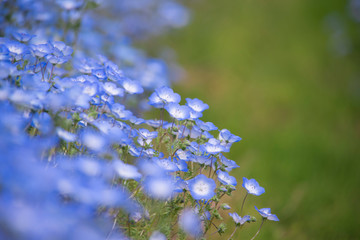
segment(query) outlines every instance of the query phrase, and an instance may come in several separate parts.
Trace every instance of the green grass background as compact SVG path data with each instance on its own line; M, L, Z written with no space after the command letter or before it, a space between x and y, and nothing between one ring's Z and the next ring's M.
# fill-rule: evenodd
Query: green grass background
M248 196L245 211L250 214L258 216L253 206L268 207L280 218L280 223L266 222L258 239L360 239L359 201L360 193L360 148L359 143L360 127L359 116L360 96L359 36L360 26L351 20L347 11L347 0L324 1L320 0L206 0L189 2L188 6L193 10L191 24L161 40L176 51L180 63L188 74L173 88L184 97L200 98L211 106L205 113L203 119L215 123L220 129L227 128L244 139L233 146L229 156L242 167L232 172L241 184L243 176L256 179L267 192L260 197ZM335 15L344 22L344 31L352 42L352 51L345 57L330 49L331 34L324 25L328 15ZM258 221L235 234L235 239L250 239L259 225ZM231 201L232 211L239 211L244 192L240 186ZM228 233L218 239L227 239L233 227L229 217L225 216L230 229Z

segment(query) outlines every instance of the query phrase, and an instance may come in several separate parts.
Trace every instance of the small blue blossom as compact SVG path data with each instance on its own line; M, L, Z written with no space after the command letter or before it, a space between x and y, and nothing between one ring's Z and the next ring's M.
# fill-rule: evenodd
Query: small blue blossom
M163 200L167 200L173 197L175 188L175 183L172 177L170 176L165 175L161 175L159 176L150 176L145 178L143 184L145 192L150 196L156 199Z
M279 221L278 217L274 214L271 214L271 210L270 208L266 208L258 209L255 205L255 208L264 219L267 219L273 221Z
M213 138L211 138L208 142L203 145L202 146L204 150L210 154L217 154L221 152L225 152L227 150L219 143L221 142Z
M149 104L156 108L164 108L166 104L173 103L179 103L181 99L180 95L176 93L174 93L172 89L168 87L163 87L155 89L155 92L151 94L151 95L149 98Z
M265 189L263 187L259 186L258 182L254 179L250 179L249 181L246 177L243 177L243 182L242 186L246 189L248 193L254 195L258 196L264 193L265 191Z
M107 94L115 96L120 96L120 97L124 96L124 89L123 89L119 87L114 83L110 82L106 82L103 84L103 88Z
M60 128L57 128L56 131L57 135L62 139L67 142L74 142L76 139L77 138L75 134L71 133Z
M200 217L196 214L195 210L187 208L180 213L179 220L179 226L188 234L196 238L201 236L203 232L201 221Z
M26 42L30 41L34 36L35 38L35 35L32 35L24 31L15 31L17 32L13 32L13 34L12 34L15 39L21 42Z
M227 185L231 185L236 186L237 184L236 178L232 176L230 176L228 172L224 172L224 171L219 170L216 172L217 174L218 179L222 184Z
M154 231L150 237L149 240L167 240L166 236L162 233L158 231Z
M120 178L127 179L131 179L140 180L142 176L140 172L139 174L137 167L136 167L132 165L126 164L123 162L119 160L117 160L113 162L113 165L114 169L119 176Z
M216 183L213 179L209 178L202 174L201 174L188 181L188 184L189 190L192 196L195 200L205 200L207 201L211 199L215 194Z
M187 103L185 104L189 107L194 111L200 113L209 108L209 106L202 101L196 98L192 99L188 98L186 98Z
M235 212L233 213L229 213L229 214L233 219L236 224L242 225L249 221L250 221L250 217L251 216L247 215L243 217L241 217Z
M180 121L183 120L189 119L190 115L190 111L188 107L186 106L182 106L176 103L170 103L165 106L165 109L169 112L170 116Z
M131 94L139 94L143 93L144 90L139 82L128 79L125 79L122 83L124 90L125 88L126 93Z
M206 131L211 131L219 129L212 123L210 122L204 122L200 120L196 120L195 122L196 124L201 130Z

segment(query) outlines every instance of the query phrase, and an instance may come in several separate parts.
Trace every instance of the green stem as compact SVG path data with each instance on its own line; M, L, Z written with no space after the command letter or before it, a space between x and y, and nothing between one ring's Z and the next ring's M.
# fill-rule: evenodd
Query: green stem
M241 208L240 215L242 215L243 207L246 199L248 195L248 194L247 192L243 200Z
M259 233L261 229L264 222L265 222L266 218L263 218L262 222L258 230L251 240L254 240Z
M236 226L234 230L228 239L229 240L231 239L237 230L238 228L238 226Z

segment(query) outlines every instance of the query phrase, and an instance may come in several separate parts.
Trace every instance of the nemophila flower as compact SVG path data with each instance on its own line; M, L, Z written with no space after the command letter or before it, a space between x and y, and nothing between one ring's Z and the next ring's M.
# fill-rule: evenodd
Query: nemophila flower
M142 158L138 160L137 165L138 168L141 173L146 176L157 176L166 175L166 171L152 160L153 159L147 158Z
M201 112L200 113L209 108L209 106L202 101L196 98L192 99L188 98L186 98L186 105L190 107L193 110L197 112Z
M103 66L100 64L95 60L91 58L85 58L87 57L78 58L78 57L74 59L73 62L75 68L82 73L91 74L93 69L99 69Z
M192 196L195 200L205 200L207 201L211 199L215 194L216 183L213 179L209 178L202 174L201 174L190 180L189 179L188 184L189 190Z
M140 172L139 174L137 167L129 164L125 164L125 163L119 160L117 160L112 162L114 169L119 176L120 178L127 179L131 179L140 180L142 176Z
M182 106L176 103L170 103L165 106L165 109L169 112L170 116L180 121L188 119L190 116L190 112L188 107L186 106Z
M56 132L59 137L60 138L67 142L74 142L76 139L77 138L75 134L69 132L64 130L63 129L58 127L57 129L56 127Z
M204 150L206 152L210 154L217 154L221 152L225 152L227 150L219 143L221 142L213 138L210 138L208 142L202 145L202 147Z
M122 85L126 92L126 93L131 94L139 94L143 93L144 90L139 82L138 82L127 78L123 80Z
M195 122L196 124L201 130L206 131L211 131L219 129L212 123L210 122L204 122L200 120L196 120Z
M207 166L211 165L211 164L213 160L211 157L202 155L200 156L196 156L192 157L192 161L197 163L207 165Z
M174 179L170 176L165 175L161 175L159 176L149 176L145 178L142 184L146 193L150 196L156 199L163 200L167 200L173 196L174 195L175 185Z
M81 7L84 1L82 0L56 0L56 2L59 6L65 10L70 11L68 10L73 10Z
M145 67L144 68L139 77L139 81L140 81L142 86L148 89L153 89L168 85L169 83L169 74L168 67L165 62L159 59L149 59L146 63Z
M233 134L228 130L226 129L224 129L220 131L219 136L219 140L221 141L225 141L226 143L230 143L239 142L241 139L242 138Z
M221 206L221 208L224 210L228 210L232 208L226 203L223 203Z
M151 132L149 130L142 128L138 130L139 133L142 138L147 139L153 139L157 137L158 136L158 132L155 131Z
M53 123L52 119L48 113L44 112L42 112L42 113L34 115L32 121L33 125L38 129L44 134L48 134L52 129L53 127Z
M185 161L178 159L176 159L175 157L174 162L177 166L179 170L180 171L187 172L188 170L188 166L186 162L187 161Z
M255 205L255 208L264 219L267 219L273 221L279 221L278 217L274 214L271 214L271 210L270 208L266 208L258 209Z
M162 124L164 125L168 123L167 121L164 121L151 119L150 120L146 120L146 124L150 126L155 128L159 128Z
M179 220L179 226L188 234L196 238L200 237L203 233L203 228L200 217L196 214L195 210L187 208L180 213Z
M156 108L164 108L166 104L175 103L179 103L181 99L180 95L176 93L174 93L172 89L168 87L163 87L155 89L155 92L151 94L151 95L149 98L149 104Z
M248 193L254 195L258 196L264 193L265 191L265 189L263 187L259 186L258 182L254 179L250 179L249 181L246 177L243 177L243 182L242 186L246 189Z
M131 117L133 116L132 112L124 108L126 107L118 103L113 103L111 107L111 112L118 118L123 120L127 120Z
M99 87L97 83L95 83L85 82L83 85L83 93L84 93L92 97L98 94L99 92Z
M158 159L160 158L153 158L152 160L162 168L167 171L172 172L178 171L179 169L176 163L171 160L171 157L167 157L169 158Z
M43 44L38 44L30 45L31 50L34 56L41 58L47 55L52 53L54 48L50 43L47 43Z
M98 152L103 151L107 144L107 140L101 135L98 133L96 133L91 131L87 131L83 133L81 137L82 143L91 150Z
M190 15L187 9L182 5L176 2L170 1L172 2L165 2L161 4L159 10L158 10L160 15L165 23L173 27L177 27L177 28L185 26L188 22L190 17Z
M98 69L93 69L91 70L91 74L101 80L105 80L107 77L105 70L102 68L96 68Z
M124 94L124 89L123 89L119 87L114 83L110 82L106 82L102 85L103 87L103 88L107 94L115 96L120 96L121 98Z
M143 118L139 118L135 116L131 116L133 117L130 117L129 121L133 124L135 125L139 125L145 123L145 120Z
M17 40L21 42L26 42L30 41L34 36L35 38L35 35L32 35L24 31L16 31L12 33L13 37Z
M191 109L190 110L190 115L189 119L192 120L197 120L197 119L202 117L204 115L200 112L197 112Z
M229 172L233 169L241 167L237 165L235 161L228 159L224 156L221 153L220 155L220 160L221 162L224 166L226 171Z
M0 44L0 61L10 61L11 59L10 53L6 46L4 44ZM4 76L4 77L0 74L0 77L3 78L4 78L8 76ZM1 67L0 67L1 70L3 68Z
M235 212L233 213L229 213L229 216L231 216L236 224L242 225L245 224L245 223L250 221L251 217L249 215L243 216L245 217L241 217Z
M16 41L7 40L9 41L4 42L4 44L9 51L12 56L18 61L19 60L23 57L24 54L29 53L29 49L26 45Z
M149 240L167 240L167 237L162 233L158 231L154 231L150 237Z
M224 172L224 171L219 170L216 172L217 174L218 179L222 184L227 185L231 185L236 186L237 184L236 178L232 176L230 176L228 172Z
M99 176L102 172L104 168L103 167L103 162L100 162L99 160L86 157L81 157L77 160L76 164L78 169L85 174L92 177L97 176Z
M175 156L179 159L185 161L190 161L193 155L190 152L182 150L183 149L179 149L178 151L177 149Z

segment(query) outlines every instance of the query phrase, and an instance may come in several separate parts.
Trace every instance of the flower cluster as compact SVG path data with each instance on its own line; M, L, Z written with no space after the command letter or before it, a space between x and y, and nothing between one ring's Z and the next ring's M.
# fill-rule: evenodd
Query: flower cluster
M196 98L186 98L186 103L181 103L181 97L168 86L170 82L164 63L147 58L142 52L121 41L112 50L105 50L107 44L104 35L113 39L158 34L170 27L180 27L186 24L189 16L186 9L174 1L158 0L136 1L104 1L103 6L98 2L82 0L66 0L62 1L4 1L0 3L0 28L4 37L0 38L0 147L1 154L0 181L0 239L161 239L190 236L196 237L207 236L208 230L214 227L219 234L224 234L225 224L215 226L214 220L223 220L219 211L231 208L226 204L220 204L223 196L232 194L237 184L236 179L229 175L230 171L239 167L234 161L226 158L225 154L230 151L232 144L242 139L226 129L220 129L212 123L201 121L202 113L210 106ZM249 194L260 195L265 191L255 181L244 178L243 184ZM264 219L279 220L268 208L259 210ZM144 110L152 109L160 114L156 119L144 119ZM239 217L235 212L232 216L237 224L243 225L250 217ZM119 15L120 32L115 27L113 20ZM100 10L96 11L92 8L98 5ZM106 33L101 36L100 29ZM146 24L153 24L151 29Z

